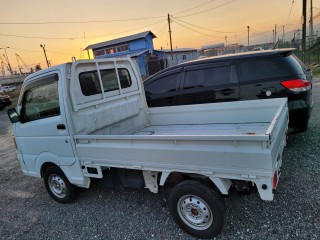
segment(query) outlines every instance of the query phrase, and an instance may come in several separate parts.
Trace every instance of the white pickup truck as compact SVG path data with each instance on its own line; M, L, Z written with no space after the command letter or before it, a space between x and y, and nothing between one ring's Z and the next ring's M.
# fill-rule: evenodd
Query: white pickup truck
M287 99L258 100L155 108L147 108L142 81L135 63L129 58L118 59L84 60L68 63L42 70L27 77L23 84L17 108L8 109L8 115L13 124L14 137L18 152L17 156L23 171L26 175L43 178L46 188L51 196L60 203L68 203L76 199L77 187L89 188L92 178L117 179L124 187L145 188L157 194L159 186L170 186L171 191L168 201L169 209L175 221L183 230L196 237L207 238L215 236L221 232L225 222L226 209L223 196L228 196L239 183L254 186L263 200L272 200L277 186L283 151L285 145L288 120Z

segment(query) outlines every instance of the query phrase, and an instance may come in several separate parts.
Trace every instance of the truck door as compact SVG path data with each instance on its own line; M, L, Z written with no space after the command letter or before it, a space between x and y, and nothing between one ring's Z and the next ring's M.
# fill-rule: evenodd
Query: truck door
M61 76L60 71L56 71L48 73L31 81L22 88L22 98L19 103L18 109L20 109L20 122L16 124L16 140L22 152L22 157L28 172L31 175L39 175L39 163L41 166L41 161L46 161L55 163L59 165L71 165L74 161L74 154L68 129L63 101L63 96Z

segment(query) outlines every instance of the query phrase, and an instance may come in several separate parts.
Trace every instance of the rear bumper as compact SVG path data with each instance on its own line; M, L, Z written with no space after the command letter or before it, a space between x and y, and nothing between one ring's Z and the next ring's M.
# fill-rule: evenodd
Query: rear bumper
M293 100L295 101L290 101L288 102L289 114L289 127L291 128L295 128L300 126L308 122L313 108L313 101L307 102L309 101L301 100Z

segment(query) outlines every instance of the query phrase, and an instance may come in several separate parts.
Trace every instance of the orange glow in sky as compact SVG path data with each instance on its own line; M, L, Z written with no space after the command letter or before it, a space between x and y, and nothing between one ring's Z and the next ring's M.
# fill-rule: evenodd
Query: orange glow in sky
M39 62L44 69L46 64L43 52L39 44L44 44L47 51L48 58L54 66L63 62L71 61L72 55L78 59L87 58L87 53L81 50L89 45L145 31L150 30L158 37L154 39L154 49L169 48L169 40L167 16L168 12L172 17L172 33L173 47L183 47L198 48L204 45L223 43L227 40L227 44L238 43L247 45L247 26L250 26L250 40L251 44L258 43L272 42L272 31L277 23L278 36L283 36L283 25L286 38L292 38L294 30L301 28L302 1L282 0L197 0L164 0L160 1L148 0L122 1L98 0L56 1L43 1L31 0L27 1L15 0L6 1L1 0L0 5L1 9L0 22L0 48L11 47L6 51L11 64L17 71L17 62L15 54L19 54L28 67L34 67ZM314 15L320 12L319 7L319 1L314 1ZM0 53L3 60L4 50L0 49Z

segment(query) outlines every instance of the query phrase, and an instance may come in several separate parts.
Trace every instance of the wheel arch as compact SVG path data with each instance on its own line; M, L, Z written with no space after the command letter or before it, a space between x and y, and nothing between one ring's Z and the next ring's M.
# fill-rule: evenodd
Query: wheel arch
M42 164L40 170L40 175L42 179L44 177L44 173L48 168L52 166L55 166L60 167L54 163L50 162L46 162Z
M36 173L39 177L43 177L43 170L45 170L50 166L55 165L61 168L62 165L64 165L64 163L59 157L52 153L48 152L44 152L40 154L39 154L35 160L34 167Z
M162 172L160 180L160 186L163 186L169 184L174 184L174 185L178 184L183 181L188 180L195 180L208 185L212 187L216 190L222 194L227 195L232 183L230 179L221 178L217 177L199 174L193 173L188 173L173 171L175 172Z

